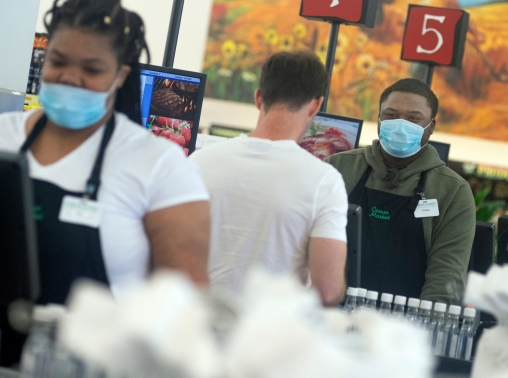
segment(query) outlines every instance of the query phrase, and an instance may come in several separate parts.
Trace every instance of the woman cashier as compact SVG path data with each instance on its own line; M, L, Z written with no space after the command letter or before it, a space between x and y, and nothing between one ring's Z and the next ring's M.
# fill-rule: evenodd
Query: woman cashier
M56 2L48 14L52 18L46 25L50 35L39 98L45 112L7 114L0 118L0 148L21 151L26 154L34 184L38 221L40 262L42 285L40 303L63 302L75 277L89 277L108 284L116 296L121 296L128 287L143 280L150 266L183 269L197 282L207 282L206 264L209 234L209 209L208 196L197 170L176 145L152 136L134 122L140 122L140 78L138 58L146 48L143 23L139 16L122 8L118 0L69 0L59 7Z
M196 167L186 159L183 152L176 144L152 135L134 122L140 122L140 87L139 56L146 48L143 22L139 16L122 8L119 0L69 0L60 6L57 0L46 16L49 39L39 98L44 110L25 113L8 113L0 116L0 150L25 153L27 157L35 194L41 285L40 303L63 303L74 280L79 277L86 277L108 284L116 298L120 298L134 285L144 280L150 267L163 267L183 270L197 283L208 283L206 268L209 238L209 198Z

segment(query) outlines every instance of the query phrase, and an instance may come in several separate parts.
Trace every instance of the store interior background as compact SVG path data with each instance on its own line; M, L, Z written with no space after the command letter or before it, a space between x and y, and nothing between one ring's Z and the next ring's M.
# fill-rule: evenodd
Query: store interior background
M489 199L503 199L503 192L508 200L508 143L440 132L434 132L433 140L451 144L449 160L469 164L481 164L484 173L471 178L471 183L475 191L492 184L499 185L501 188L496 195L491 194ZM175 60L175 68L202 72L213 0L186 0L184 8ZM173 4L172 0L122 0L124 6L137 12L143 17L147 30L147 39L151 54L151 63L157 65L162 64L169 22ZM249 130L255 128L258 112L254 105L209 98L205 98L201 118L201 130L206 133L211 124ZM26 9L25 28L29 28L30 20L37 18L35 32L45 32L43 17L46 11L52 7L53 0L23 0L10 3L12 7L21 7L23 3L32 10ZM370 144L372 140L377 138L377 123L365 122L362 131L360 145ZM25 55L16 53L17 58L11 60L17 62ZM15 41L11 39L11 46L7 51L14 51ZM34 9L39 6L37 15L34 14ZM22 61L29 62L29 52L27 58Z

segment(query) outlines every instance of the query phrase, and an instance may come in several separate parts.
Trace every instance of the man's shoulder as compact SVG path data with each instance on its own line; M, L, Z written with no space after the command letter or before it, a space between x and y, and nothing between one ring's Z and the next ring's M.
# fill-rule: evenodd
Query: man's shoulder
M431 170L435 175L437 181L441 183L445 183L449 185L458 187L460 186L469 185L465 179L448 167L444 165L441 165Z
M346 151L335 154L327 158L325 161L333 165L342 163L343 162L348 161L346 162L366 160L365 159L365 148L359 148L348 151Z
M365 147L356 149L336 154L329 157L325 160L328 163L341 173L344 178L345 182L351 184L350 181L357 181L357 177L359 173L365 171L368 164L365 153Z
M433 169L428 173L426 186L429 190L429 195L430 193L438 199L447 199L453 201L458 201L469 204L468 206L474 206L474 200L472 191L468 182L455 172L446 166L442 165Z

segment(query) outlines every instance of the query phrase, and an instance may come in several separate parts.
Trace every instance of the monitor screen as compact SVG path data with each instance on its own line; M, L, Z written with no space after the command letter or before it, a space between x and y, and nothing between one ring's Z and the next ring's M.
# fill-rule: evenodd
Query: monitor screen
M501 265L508 264L508 215L501 215L498 219L498 248L497 263Z
M300 146L317 157L322 160L331 155L341 152L351 150L358 147L363 120L324 113L318 113L315 117L308 131L300 142Z
M34 300L38 297L39 286L36 239L32 185L28 175L27 163L24 155L7 153L0 151L0 304L6 304L20 298Z
M494 245L495 234L494 229L494 224L486 222L477 221L469 265L468 270L472 270L480 273L485 274L490 266L494 263L495 252Z
M437 151L441 160L448 166L449 158L448 160L450 149L450 144L434 141L429 140L428 143L434 147Z
M228 127L224 126L212 125L209 130L209 134L213 136L216 136L226 138L234 138L239 136L242 134L248 134L252 131L248 130Z
M141 64L141 104L142 124L156 135L164 137L180 145L188 156L194 151L203 101L206 78L205 74L168 68Z

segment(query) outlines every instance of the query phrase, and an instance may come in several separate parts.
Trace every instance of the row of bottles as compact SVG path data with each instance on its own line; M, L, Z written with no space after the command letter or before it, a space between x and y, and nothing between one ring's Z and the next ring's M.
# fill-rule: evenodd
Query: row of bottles
M388 293L382 293L379 309L380 314L404 321L424 329L428 332L430 346L435 355L466 360L471 360L472 347L474 334L474 321L477 311L473 308L465 308L463 314L464 319L461 327L459 318L462 310L460 306L451 305L448 310L446 303L433 303L429 301L412 298L408 299L404 296L394 296ZM347 295L344 307L345 312L351 313L363 308L377 309L378 292L349 287L347 291Z
M21 378L84 378L82 377L98 378L103 377L103 373L85 364L77 358L66 349L56 340L57 328L59 321L65 313L65 307L57 305L50 305L46 306L35 306L32 317L32 327L28 338L24 346L21 358Z

